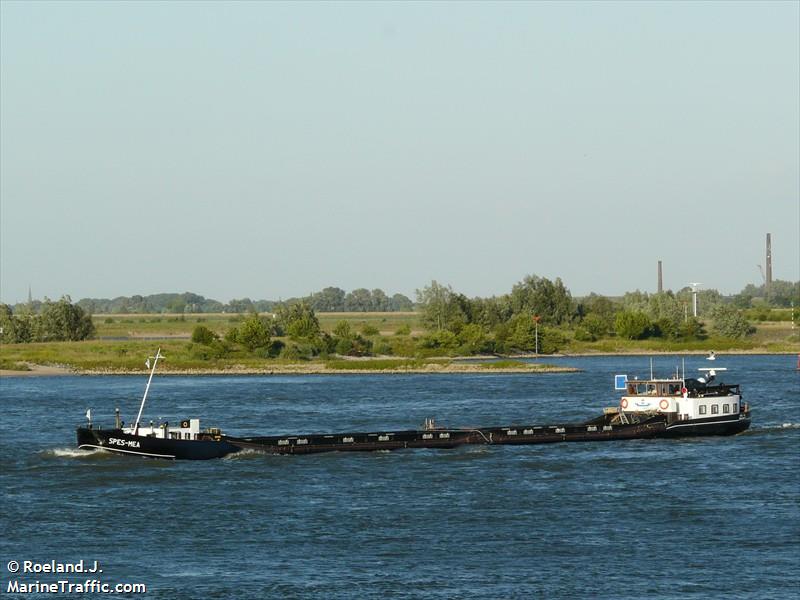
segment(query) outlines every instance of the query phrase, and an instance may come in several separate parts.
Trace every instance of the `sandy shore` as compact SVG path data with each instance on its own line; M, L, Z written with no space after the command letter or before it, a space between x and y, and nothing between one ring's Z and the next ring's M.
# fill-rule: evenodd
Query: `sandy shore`
M272 365L266 368L256 368L241 366L233 366L226 368L192 369L159 369L159 375L197 375L309 375L352 374L356 375L375 374L425 374L438 373L447 374L470 373L525 373L529 374L567 372L577 372L581 369L562 366L490 368L480 364L472 364L468 361L490 361L499 357L493 356L480 356L478 357L464 357L453 359L467 361L444 364L432 363L419 368L375 369L328 369L321 363L304 363L289 365ZM147 370L105 369L79 370L66 366L42 365L26 363L30 370L22 371L0 369L0 378L23 377L37 377L75 375L97 376L104 375L146 375ZM523 355L506 358L510 360L532 358L544 359L557 358L603 356L657 356L668 355L701 356L707 354L702 352L670 352L650 351L648 352L599 352L575 354L535 355ZM771 353L761 349L756 350L730 351L723 353L729 355L777 354L794 356L794 352ZM361 362L368 362L370 358L352 359L354 363Z
M40 365L26 363L30 370L10 370L0 369L0 378L13 377L31 377L52 376L75 375L76 371L68 367Z
M216 375L238 376L243 375L315 375L350 374L357 375L380 374L416 374L503 373L524 373L528 374L566 372L576 372L580 370L570 367L527 367L487 368L479 365L463 364L429 364L422 368L374 369L330 369L319 363L273 366L262 369L235 366L222 369L159 369L159 375L201 376ZM0 377L36 377L70 375L92 376L115 375L147 375L145 370L96 369L88 370L74 370L69 368L37 365L30 365L31 371L22 371L0 370Z

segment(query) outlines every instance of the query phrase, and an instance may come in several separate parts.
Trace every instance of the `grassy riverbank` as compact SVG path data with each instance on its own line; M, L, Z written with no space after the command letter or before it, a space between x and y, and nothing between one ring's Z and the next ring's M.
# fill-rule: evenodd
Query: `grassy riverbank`
M159 368L160 374L321 374L344 373L430 373L509 372L531 373L542 372L568 372L576 369L545 364L511 360L458 362L450 358L363 358L359 359L335 358L294 361L253 357L242 352L223 358L200 360L192 353L193 343L177 340L161 340L158 344L166 358ZM145 358L154 352L154 342L149 340L111 341L96 341L20 344L3 347L0 369L5 376L28 374L35 375L70 374L134 374L146 372Z
M409 349L409 356L376 357L355 359L335 356L305 360L290 360L264 357L235 346L222 357L217 357L189 339L194 328L200 323L221 336L241 322L242 316L225 314L172 316L162 315L95 315L96 339L87 341L16 344L0 345L0 372L6 375L30 371L34 374L52 373L53 369L81 373L139 373L145 371L144 359L159 346L167 357L161 372L185 373L285 373L464 372L540 372L544 367L514 360L513 356L501 361L472 361L467 365L454 361L452 357L415 354L415 340L424 334L417 313L320 313L318 317L323 330L330 333L340 321L347 321L354 331L362 332L375 342L388 342L383 345ZM558 352L562 354L614 354L705 353L711 350L727 353L800 353L800 338L789 322L762 322L756 324L756 333L741 340L714 338L698 341L671 341L662 339L630 340L611 337L592 342L575 340L565 332L566 343Z

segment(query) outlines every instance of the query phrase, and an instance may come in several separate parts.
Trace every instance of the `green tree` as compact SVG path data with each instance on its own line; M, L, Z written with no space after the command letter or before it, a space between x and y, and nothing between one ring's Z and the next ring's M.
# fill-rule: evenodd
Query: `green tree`
M376 326L366 323L362 325L361 331L362 335L369 337L379 335L380 331Z
M711 316L713 320L712 331L715 334L724 337L736 339L740 339L755 332L755 328L746 320L736 308L726 305L718 305L712 312Z
M700 340L706 339L707 335L702 322L698 319L694 317L688 317L680 326L678 332L678 337L687 340L691 340L695 339Z
M622 306L625 311L632 312L647 313L650 307L649 302L649 296L646 292L642 292L638 290L624 293L622 301Z
M294 340L305 340L309 341L321 339L321 330L319 322L313 309L306 301L299 301L286 306L282 306L277 310L276 314L279 325L288 336Z
M5 343L18 343L17 335L16 320L14 317L11 307L6 304L0 304L0 342Z
M217 335L207 327L198 324L193 330L191 338L192 342L208 346L218 339Z
M584 307L584 311L587 316L593 314L601 318L607 323L608 329L611 329L615 315L618 309L616 304L608 298L604 296L592 293L583 300Z
M350 324L347 320L340 320L334 327L333 332L334 336L343 339L348 339L352 338L352 330Z
M627 310L617 314L615 321L615 329L618 336L627 339L643 339L649 336L651 323L647 315L643 312L635 312Z
M242 299L232 299L223 309L228 312L241 313L253 312L254 308L253 303L249 298L244 298Z
M573 304L571 294L559 277L553 282L548 279L533 275L529 275L513 287L510 295L512 308L515 314L526 313L529 317L535 315L540 316L544 324L565 324L571 321L573 313Z
M476 323L471 323L464 326L458 334L457 338L462 352L466 354L475 354L491 350L487 333L483 327Z
M782 280L774 280L765 295L770 305L777 307L789 308L794 302L794 306L800 306L800 281L794 283Z
M392 297L390 303L390 310L393 311L404 312L408 312L413 310L413 303L408 297L404 295L399 293L395 293Z
M512 320L510 324L511 326L510 335L508 339L508 343L514 350L529 351L533 351L537 349L537 329L535 321L528 315L524 313L518 313Z
M587 332L592 340L600 339L606 336L609 332L611 328L610 324L606 317L596 313L590 313L582 320L582 326Z
M56 303L46 300L36 324L36 338L48 341L79 341L93 337L95 330L91 315L86 314L80 306L72 304L69 296L64 296Z
M673 339L677 337L680 326L684 319L684 312L681 304L670 291L653 294L649 298L647 312L649 318L656 323L661 336Z
M270 346L271 338L269 328L259 316L255 313L251 313L242 323L237 329L235 337L236 342L240 343L251 352L258 348L266 348Z
M539 325L537 338L537 329L535 320L525 313L520 313L513 317L507 326L498 327L496 331L497 341L501 350L508 352L514 351L533 352L537 350L541 354L550 354L558 351L566 342L565 337L555 328Z
M458 346L458 339L455 333L448 330L443 329L432 331L420 339L418 343L420 348L429 350L433 349L447 351L454 351Z
M434 331L449 331L457 334L467 321L467 317L464 311L461 299L450 286L444 286L433 280L429 286L417 291L417 301L422 323L426 329Z
M376 288L371 291L371 310L377 312L386 312L391 311L390 300L383 290Z
M326 287L320 292L313 294L311 298L311 305L314 310L320 312L340 312L345 310L345 291L337 287Z
M369 312L372 308L372 295L370 291L364 288L359 288L351 291L345 298L345 310L353 312Z
M514 315L509 295L504 295L499 297L481 298L476 298L470 301L471 307L471 322L480 324L488 330L492 330L503 323L507 323Z

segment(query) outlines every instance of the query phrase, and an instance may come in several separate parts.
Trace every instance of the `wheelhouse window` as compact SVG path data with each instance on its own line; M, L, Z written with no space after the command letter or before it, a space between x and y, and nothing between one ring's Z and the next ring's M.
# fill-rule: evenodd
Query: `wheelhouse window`
M738 412L738 404L736 403L735 402L732 406L734 414L736 412Z
M724 404L723 407L723 414L725 414L729 413L729 406L728 404Z
M718 404L715 404L711 405L711 413L714 414L718 414L719 412L719 406Z
M699 414L703 415L707 413L706 406L704 405L699 405Z

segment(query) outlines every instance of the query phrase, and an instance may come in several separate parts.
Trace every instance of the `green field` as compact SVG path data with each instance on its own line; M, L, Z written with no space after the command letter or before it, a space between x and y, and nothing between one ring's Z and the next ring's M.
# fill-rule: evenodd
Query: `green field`
M93 319L96 329L96 338L147 338L164 337L189 338L194 328L199 324L203 325L221 336L241 322L243 316L235 314L212 313L214 314L187 314L183 316L164 315L160 314L94 315ZM410 327L412 335L419 335L423 333L418 314L413 312L400 312L370 313L357 312L353 313L317 313L317 317L323 330L330 333L339 321L344 320L349 322L353 331L360 332L365 325L374 327L384 336L393 335L399 327L406 325ZM270 316L270 313L262 313L262 316Z

